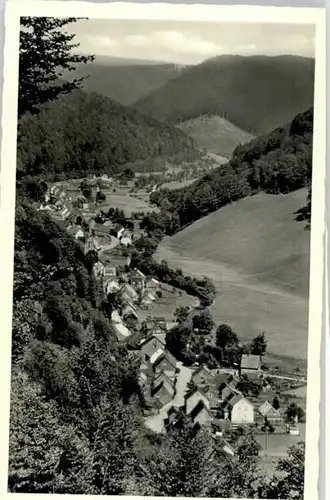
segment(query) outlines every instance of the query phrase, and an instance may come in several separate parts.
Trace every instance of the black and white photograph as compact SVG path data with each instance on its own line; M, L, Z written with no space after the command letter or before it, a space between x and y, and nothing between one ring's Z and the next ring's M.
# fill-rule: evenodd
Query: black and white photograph
M325 158L324 154L323 17L313 9L287 9L250 7L245 21L243 10L219 7L163 5L164 10L147 5L48 2L14 2L6 17L1 194L4 248L3 337L2 361L8 383L8 406L2 409L7 434L6 489L8 493L230 498L309 499L317 495L323 254Z

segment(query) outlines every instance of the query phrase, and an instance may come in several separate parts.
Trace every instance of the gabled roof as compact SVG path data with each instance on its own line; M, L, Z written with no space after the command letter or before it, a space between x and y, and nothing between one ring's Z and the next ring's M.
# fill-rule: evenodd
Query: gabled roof
M164 352L163 350L163 355L157 358L157 359L154 364L156 366L164 360L168 361L173 368L176 369L177 364L177 360L176 359L169 351L165 350Z
M138 269L134 269L134 270L130 272L130 276L133 277L142 278L140 279L144 279L147 277Z
M192 410L189 415L193 420L204 410L205 411L213 418L213 416L211 412L205 405L205 404L203 400L200 400L197 404Z
M249 404L250 406L254 408L253 402L252 404L247 398L240 394L236 394L238 395L234 395L234 397L230 399L230 402L229 402L232 407L242 400L243 400Z
M195 369L192 375L192 378L196 377L199 374L203 372L208 378L213 379L214 376L213 375L207 366L202 364L203 365L201 365Z
M154 378L153 383L154 387L156 387L161 383L165 382L167 383L174 388L174 384L172 379L164 372L162 371Z
M131 304L127 304L123 310L122 314L123 316L128 314L132 314L137 317L138 317L138 312L136 308Z
M266 415L270 412L273 413L278 414L279 418L281 415L281 413L279 409L277 410L274 408L272 404L268 401L266 401L259 406L259 413L263 416L268 416Z
M260 368L261 364L261 357L257 355L249 354L243 354L241 360L241 368L244 369L251 369L256 370Z
M129 337L131 334L132 333L124 324L120 323L114 323L113 326L115 330L118 340L123 340Z
M164 354L164 350L162 348L158 348L152 355L150 358L150 362L153 366L159 359L159 358L163 356Z
M160 342L162 343L165 348L166 343L165 338L165 334L150 334L152 335L148 335L145 339L142 339L140 343L140 347L147 344L148 343L153 339L155 338Z
M137 298L138 296L138 294L134 288L130 285L126 283L122 286L121 292L125 292L133 298Z

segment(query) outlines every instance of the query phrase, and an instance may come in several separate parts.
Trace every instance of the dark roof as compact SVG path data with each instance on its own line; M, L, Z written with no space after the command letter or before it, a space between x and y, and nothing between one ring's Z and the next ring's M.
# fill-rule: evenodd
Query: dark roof
M241 368L246 369L251 369L256 370L260 368L261 364L261 357L257 355L247 354L243 354L241 360Z
M200 400L190 413L189 416L194 420L200 412L204 409L211 415L213 415L212 414L206 406L202 400Z
M162 338L161 335L157 334L151 334L146 338L141 341L140 346L142 346L146 344L152 340L154 338L156 338L158 340L165 346L165 342Z

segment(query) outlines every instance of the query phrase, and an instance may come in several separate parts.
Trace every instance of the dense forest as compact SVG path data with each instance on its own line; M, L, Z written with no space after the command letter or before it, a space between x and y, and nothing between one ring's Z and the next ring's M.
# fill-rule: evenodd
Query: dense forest
M134 106L139 111L164 121L177 122L191 119L205 114L222 116L244 130L256 135L265 133L288 122L292 117L313 105L314 71L314 60L295 56L253 56L247 57L226 55L207 60L194 67L189 68L178 77L169 81L161 88L136 102Z
M242 146L237 147L230 162L214 170L187 187L173 191L163 189L151 194L151 201L160 206L164 205L179 217L179 227L181 228L222 207L232 202L261 191L276 194L290 192L306 186L310 186L312 169L313 110L313 108L296 116L288 126L279 128L268 134L257 138Z
M55 176L76 177L85 176L90 173L106 173L111 175L119 172L123 164L161 157L171 157L175 161L198 158L199 153L193 148L193 141L178 129L165 124L161 124L152 118L141 115L136 111L95 93L86 93L81 90L77 90L67 95L62 96L54 102L44 104L37 115L26 114L21 120L19 132L20 138L18 149L18 165L19 173L42 176L48 179Z

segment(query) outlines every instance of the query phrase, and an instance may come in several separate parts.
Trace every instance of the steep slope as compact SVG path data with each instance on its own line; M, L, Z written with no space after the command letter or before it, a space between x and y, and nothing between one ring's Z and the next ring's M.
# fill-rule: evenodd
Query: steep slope
M168 82L161 88L153 92L148 96L137 101L134 106L140 111L161 120L176 122L190 119L206 114L217 114L224 117L239 127L251 133L257 134L264 133L284 124L296 115L313 105L314 71L314 60L295 56L279 56L275 57L261 56L252 56L248 57L227 55L214 58L186 70L182 75Z
M95 62L88 64L78 66L75 72L65 73L64 77L70 79L73 77L78 78L89 76L84 82L84 90L90 92L96 92L121 103L121 104L128 105L156 90L165 84L171 79L180 75L184 67L179 65L141 61L101 58L96 58Z
M264 193L235 202L196 222L170 238L166 238L161 244L155 257L160 260L165 259L171 267L180 267L184 273L197 276L207 276L213 280L217 289L216 299L211 309L216 324L227 323L244 339L250 339L261 331L265 331L268 342L268 351L273 354L293 357L301 359L307 359L307 325L308 303L309 261L309 232L304 230L304 224L296 222L294 214L304 201L306 196L306 188L293 193L277 196Z
M253 140L253 135L237 127L232 123L225 119L217 115L209 116L204 114L203 116L182 122L178 125L181 130L194 139L197 145L211 152L225 156L229 158L237 146Z
M186 155L190 158L198 153L193 148L192 139L176 128L158 122L150 117L142 116L138 112L95 93L88 93L77 91L43 107L40 113L35 116L26 115L20 125L20 138L18 150L18 167L31 175L42 174L46 176L62 174L69 177L84 175L90 171L95 173L103 171L112 174L118 172L122 164L150 158L178 156L183 159Z
M279 128L268 134L253 140L249 143L236 148L230 162L215 169L187 187L172 192L168 190L160 190L151 195L151 201L159 205L166 199L170 202L172 211L178 214L181 228L237 200L261 191L275 194L291 192L310 185L312 166L313 120L313 108L306 112L299 115L284 128Z

